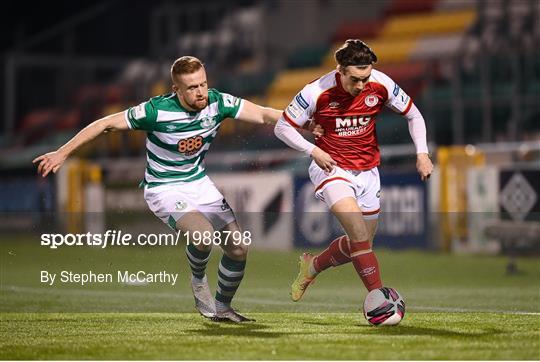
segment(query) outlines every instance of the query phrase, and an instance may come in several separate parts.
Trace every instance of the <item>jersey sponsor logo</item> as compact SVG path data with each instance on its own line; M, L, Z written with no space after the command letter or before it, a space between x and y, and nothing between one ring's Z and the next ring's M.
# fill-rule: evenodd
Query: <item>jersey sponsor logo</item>
M146 117L146 113L145 106L146 102L144 102L133 108L132 109L132 114L131 114L134 119L139 120Z
M337 102L333 102L329 103L329 108L334 109L335 109L339 108L340 104Z
M365 102L366 106L371 107L377 105L378 101L377 95L371 94L367 96L366 95Z
M366 131L367 127L371 120L371 116L353 116L349 117L336 117L335 131L338 136L351 136L358 135Z
M200 136L196 136L181 140L180 140L177 145L178 147L178 151L182 153L186 156L188 156L192 155L196 153L200 150L203 145L203 138Z
M300 105L299 106L305 110L306 109L310 106L309 105L305 99L303 97L301 93L299 93L295 98L296 102Z
M364 126L368 124L372 117L368 116L353 116L351 117L346 117L342 118L340 117L336 117L336 128L351 127Z
M200 119L200 126L207 129L213 128L216 124L216 122L215 117L205 116Z

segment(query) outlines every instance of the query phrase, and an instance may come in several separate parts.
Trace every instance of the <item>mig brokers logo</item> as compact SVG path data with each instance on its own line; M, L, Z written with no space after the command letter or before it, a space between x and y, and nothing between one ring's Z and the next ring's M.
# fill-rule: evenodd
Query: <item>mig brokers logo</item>
M354 136L359 135L365 132L369 125L371 120L371 116L351 116L349 117L336 117L336 122L335 129L337 136Z

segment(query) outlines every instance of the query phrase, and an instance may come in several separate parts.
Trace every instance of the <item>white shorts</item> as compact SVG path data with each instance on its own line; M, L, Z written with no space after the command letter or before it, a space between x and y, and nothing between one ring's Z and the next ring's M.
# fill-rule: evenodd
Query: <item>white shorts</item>
M195 210L201 212L211 223L215 230L220 230L228 224L236 220L235 216L230 207L223 196L207 175L201 179L189 182L184 182L172 184L166 184L154 187L145 187L144 192L144 197L151 211L165 223L176 231L176 223L182 216L191 211Z
M376 217L380 210L380 179L377 167L365 171L345 170L335 166L333 171L329 174L324 171L313 161L309 168L309 175L312 182L315 186L315 194L318 199L325 201L323 191L330 185L338 183L346 184L352 188L358 204L364 216L368 216Z

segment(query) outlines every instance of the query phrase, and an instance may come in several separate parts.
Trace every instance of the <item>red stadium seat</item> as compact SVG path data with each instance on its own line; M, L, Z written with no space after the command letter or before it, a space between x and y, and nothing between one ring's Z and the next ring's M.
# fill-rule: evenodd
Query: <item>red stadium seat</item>
M415 13L424 12L429 12L433 10L438 0L394 0L390 5L385 11L385 16L399 15Z

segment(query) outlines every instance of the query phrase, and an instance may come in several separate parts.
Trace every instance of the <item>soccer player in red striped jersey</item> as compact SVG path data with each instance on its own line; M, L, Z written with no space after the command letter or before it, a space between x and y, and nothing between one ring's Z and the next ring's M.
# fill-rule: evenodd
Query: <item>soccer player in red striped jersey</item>
M407 118L410 133L416 149L417 157L416 166L422 180L426 181L434 168L428 154L425 121L411 99L389 76L373 68L377 58L374 52L363 41L357 40L347 40L335 54L337 69L306 85L295 97L283 113L275 128L275 135L289 146L311 156L313 160L309 168L309 175L315 187L316 197L325 202L344 228L346 234L332 241L327 249L315 256L305 252L300 258L300 271L292 286L292 300L298 301L317 275L330 267L352 262L356 271L368 291L382 287L378 261L372 249L373 240L377 225L380 208L380 182L378 170L380 155L375 126L379 114L385 106ZM313 144L302 137L297 129L303 127L310 119L322 127L324 134Z

